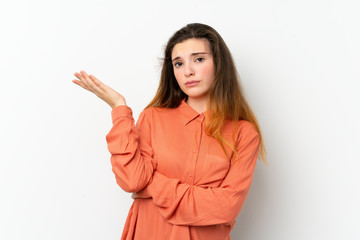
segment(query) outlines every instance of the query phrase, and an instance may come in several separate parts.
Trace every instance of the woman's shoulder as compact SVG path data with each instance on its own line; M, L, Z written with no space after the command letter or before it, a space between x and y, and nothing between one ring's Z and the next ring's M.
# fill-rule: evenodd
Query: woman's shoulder
M242 131L257 131L255 124L250 122L251 121L244 120L241 120L237 121L237 123L239 127Z
M242 136L248 135L246 136L253 136L258 135L258 131L255 125L249 121L245 120L239 120L235 121L226 121L223 128L223 132L225 135L228 134L233 134L235 130L237 136L243 135Z
M238 140L241 142L245 142L252 141L259 138L259 134L258 129L257 129L255 124L245 120L242 120L238 121Z
M178 114L178 108L174 108L158 107L151 106L151 107L144 108L140 114L141 117L148 118L157 118L170 117L174 115Z

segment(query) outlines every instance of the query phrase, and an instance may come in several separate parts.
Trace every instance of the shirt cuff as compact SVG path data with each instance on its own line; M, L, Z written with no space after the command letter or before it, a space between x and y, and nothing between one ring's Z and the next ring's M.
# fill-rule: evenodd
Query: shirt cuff
M125 105L119 105L112 109L111 114L113 124L117 119L119 119L121 117L125 117L132 118L132 114L133 114L132 110L129 106Z
M166 176L165 178L162 174L158 173L158 171L154 171L151 182L148 185L146 189L147 189L147 194L151 196L151 197L155 197L153 195L156 190L156 187L161 187L158 185L160 185L162 181L166 180Z

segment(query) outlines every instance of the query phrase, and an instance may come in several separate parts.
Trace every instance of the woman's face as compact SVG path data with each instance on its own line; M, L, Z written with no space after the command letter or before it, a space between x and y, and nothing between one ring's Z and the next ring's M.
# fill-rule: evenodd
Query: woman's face
M171 59L175 77L181 89L189 98L203 100L208 98L209 90L212 83L215 77L215 70L213 57L208 40L206 39L199 39L191 38L175 45L172 51Z

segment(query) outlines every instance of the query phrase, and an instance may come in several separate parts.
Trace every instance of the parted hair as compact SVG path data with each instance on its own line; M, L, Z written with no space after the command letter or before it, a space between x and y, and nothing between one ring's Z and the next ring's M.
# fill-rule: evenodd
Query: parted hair
M175 45L191 38L200 39L205 39L209 42L215 66L215 78L209 90L209 100L207 104L207 108L212 115L205 125L205 130L208 135L213 137L218 141L225 152L224 143L228 146L235 152L236 147L231 145L222 135L220 130L226 120L234 121L243 120L251 122L256 128L258 132L260 140L260 145L259 150L261 159L266 163L266 154L260 127L256 118L245 97L244 92L240 84L240 80L231 54L226 44L218 32L208 25L197 23L191 23L183 27L174 33L169 39L165 48L159 86L155 96L152 100L146 107L154 107L175 108L179 106L184 98L187 100L187 96L181 89L178 84L174 74L171 58L172 52Z

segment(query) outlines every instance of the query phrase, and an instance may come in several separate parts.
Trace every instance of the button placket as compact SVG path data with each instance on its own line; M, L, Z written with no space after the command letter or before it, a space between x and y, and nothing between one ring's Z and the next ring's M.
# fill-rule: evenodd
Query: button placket
M196 170L197 160L199 156L200 149L201 143L202 134L203 122L203 115L201 115L199 119L200 121L201 122L197 122L196 130L195 137L196 135L196 140L195 149L193 149L194 156L193 157L194 160L192 164L190 173L189 174L189 180L193 185L195 178L194 178Z

